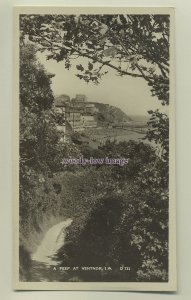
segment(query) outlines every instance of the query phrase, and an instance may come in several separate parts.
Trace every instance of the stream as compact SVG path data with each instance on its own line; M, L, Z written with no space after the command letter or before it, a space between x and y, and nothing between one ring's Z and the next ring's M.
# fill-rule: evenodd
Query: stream
M31 256L32 262L32 268L31 273L32 281L60 281L61 278L64 272L60 272L54 271L56 267L60 262L54 258L60 248L64 245L66 234L66 230L71 224L73 220L69 218L51 227L46 233L41 243L36 250Z

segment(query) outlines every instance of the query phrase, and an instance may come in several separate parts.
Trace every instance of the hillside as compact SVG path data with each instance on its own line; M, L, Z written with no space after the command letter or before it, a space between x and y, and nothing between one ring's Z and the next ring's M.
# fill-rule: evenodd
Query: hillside
M118 107L107 104L96 102L85 102L87 103L94 104L98 111L95 115L96 118L98 123L111 123L128 122L132 121L132 118L128 116L119 108ZM67 102L68 105L70 105L71 101L69 95L63 94L55 97L55 101L54 104L58 106L65 106Z
M96 107L99 111L96 115L97 119L98 122L113 123L126 122L130 122L132 119L123 112L120 108L102 103L92 102L93 103L94 103Z

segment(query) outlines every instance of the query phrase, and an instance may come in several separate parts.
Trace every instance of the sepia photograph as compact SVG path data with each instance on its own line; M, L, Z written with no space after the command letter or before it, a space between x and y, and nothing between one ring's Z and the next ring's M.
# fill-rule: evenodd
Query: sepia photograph
M14 258L14 285L15 289L111 290L176 291L176 234L175 211L175 182L174 59L174 8L139 8L15 7L14 16L14 78L14 122L15 126L14 141L15 145L14 160Z

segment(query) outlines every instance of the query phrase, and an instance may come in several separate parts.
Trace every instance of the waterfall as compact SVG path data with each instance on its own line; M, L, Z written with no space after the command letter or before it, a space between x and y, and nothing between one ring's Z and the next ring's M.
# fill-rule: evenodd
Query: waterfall
M54 259L54 254L55 256L57 252L64 244L64 242L66 234L66 228L71 225L72 221L72 219L68 218L68 219L57 224L51 227L46 233L41 243L38 247L35 253L32 254L31 258L36 261L45 263L48 265L56 265L59 263L55 260Z

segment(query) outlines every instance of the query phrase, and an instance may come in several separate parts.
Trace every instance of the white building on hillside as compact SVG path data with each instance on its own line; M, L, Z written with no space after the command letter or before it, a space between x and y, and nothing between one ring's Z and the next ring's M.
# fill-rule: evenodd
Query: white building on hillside
M83 127L86 128L95 128L97 127L97 123L94 117L95 116L87 115L82 115L82 119Z

